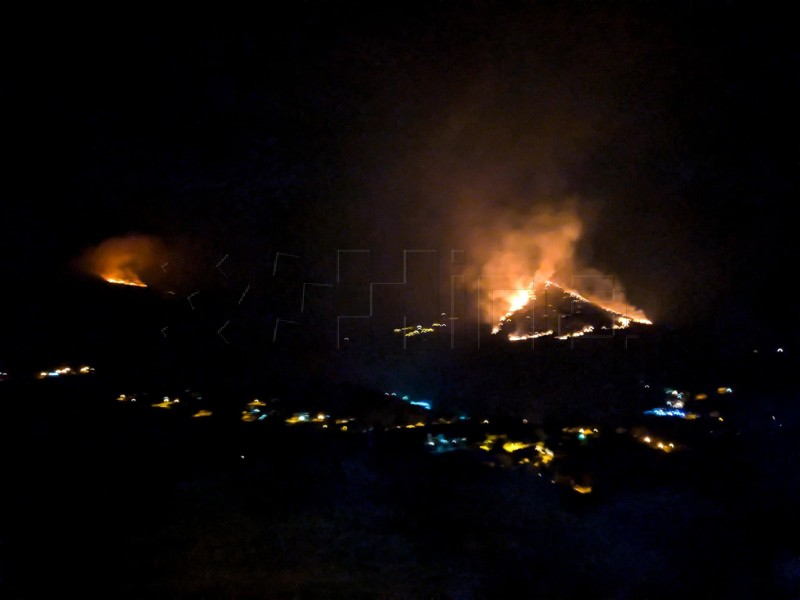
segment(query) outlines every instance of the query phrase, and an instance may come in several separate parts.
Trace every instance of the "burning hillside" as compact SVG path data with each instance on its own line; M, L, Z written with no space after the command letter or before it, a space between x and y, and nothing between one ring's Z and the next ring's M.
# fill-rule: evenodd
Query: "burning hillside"
M625 328L632 323L651 324L642 310L629 304L617 279L594 269L587 269L577 257L578 243L586 229L573 204L567 203L557 207L538 208L523 218L518 214L502 215L493 222L481 225L473 234L472 241L477 250L479 270L475 274L483 319L495 324L494 333L502 329L512 336L542 336L552 329L554 336L577 335L578 329L563 330L560 317L557 321L548 311L552 302L561 315L574 315L576 306L603 316L592 327ZM526 324L519 324L515 315L524 313L531 320L536 320L537 326L533 329ZM514 321L514 329L509 331L508 320Z
M619 312L617 304L612 304L614 308L591 301L577 292L562 287L551 281L545 281L540 284L532 285L525 295L526 302L515 305L501 317L493 330L493 334L505 334L511 342L550 336L561 340L565 340L590 334L604 336L611 334L614 330L625 329L634 324L650 325L652 323L639 312L633 313L623 310Z
M110 283L139 287L147 287L146 283L142 280L141 275L155 264L161 245L157 239L147 236L129 236L109 239L86 252L82 260L85 269Z

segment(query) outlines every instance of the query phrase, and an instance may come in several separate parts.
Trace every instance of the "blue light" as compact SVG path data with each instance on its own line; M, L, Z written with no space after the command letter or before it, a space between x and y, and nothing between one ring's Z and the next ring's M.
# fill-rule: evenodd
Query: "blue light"
M671 409L656 408L645 411L644 410L644 414L659 416L675 417L686 418L686 412L676 409Z
M411 406L412 405L419 406L427 410L431 410L431 406L430 402L426 401L410 401Z
M585 434L581 432L578 436L578 439L583 440L587 439L586 438Z
M426 443L424 444L430 447L433 452L438 453L444 453L465 448L466 441L465 437L449 439L442 434L438 434L435 436L428 434Z
M409 396L406 395L402 397L402 400L407 401L409 400Z

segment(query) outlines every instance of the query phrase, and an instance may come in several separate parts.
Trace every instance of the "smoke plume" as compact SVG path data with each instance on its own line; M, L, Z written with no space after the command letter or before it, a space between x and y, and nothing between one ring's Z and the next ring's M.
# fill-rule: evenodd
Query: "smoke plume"
M84 269L110 283L143 287L148 286L142 278L158 264L159 257L163 254L161 242L155 237L144 235L131 235L129 236L111 238L86 251L80 262Z
M536 288L550 281L610 311L638 320L648 320L641 310L628 304L620 281L614 277L582 264L577 254L578 243L587 228L577 212L577 202L569 202L532 209L526 216L515 213L505 214L475 228L471 246L476 252L479 265L473 279L480 301L482 319L494 323L500 318L525 306Z

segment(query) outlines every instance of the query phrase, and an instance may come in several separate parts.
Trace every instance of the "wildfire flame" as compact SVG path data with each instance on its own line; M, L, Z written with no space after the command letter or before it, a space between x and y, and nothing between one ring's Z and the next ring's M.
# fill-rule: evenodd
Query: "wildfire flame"
M590 325L586 325L581 330L560 336L556 337L556 339L561 340L566 340L570 338L579 337L591 332L594 331L594 327Z
M640 309L633 307L629 307L623 303L617 302L615 308L603 305L601 302L587 298L575 291L561 286L553 282L548 281L547 284L561 288L572 297L580 301L590 303L605 311L618 316L617 323L613 328L620 329L628 327L631 322L643 324L652 325L652 321L646 318L645 314Z
M585 229L572 204L565 204L557 208L538 209L522 219L519 215L504 216L487 229L482 225L474 242L478 254L483 257L478 275L482 311L485 318L496 323L493 333L501 331L505 322L535 299L534 286L557 287L578 301L590 303L614 316L613 329L627 328L633 323L652 324L643 311L627 304L625 297L612 278L592 269L581 268L576 258L577 244ZM518 331L512 333L515 341L547 334L532 332L522 336ZM582 291L555 282L570 280Z
M534 297L532 290L520 290L510 298L510 307L508 312L509 316L515 312L525 307Z
M493 329L492 333L495 334L499 331L503 323L515 313L525 307L530 301L535 300L535 296L533 292L533 287L532 285L526 290L517 290L513 292L511 296L503 299L510 304L507 312L502 316L500 317L499 322Z
M623 313L585 297L573 290L568 289L548 279L544 284L545 288L557 287L576 300L588 303L617 317L611 328L617 330L629 328L633 323L652 325L652 321L646 318L640 310L634 309L634 315ZM503 325L513 314L526 306L527 302L522 303L522 295L516 295L512 300L511 307L507 313L500 318L498 323L493 329L492 334L499 333ZM511 341L519 341L537 338L554 334L552 330L527 334L509 334L507 338ZM554 339L563 340L582 336L594 330L593 326L584 326L581 330L556 337ZM536 299L535 295L531 292L527 295L528 301Z
M155 263L160 245L157 239L147 236L127 236L129 237L113 238L106 240L96 247L92 248L86 252L83 258L83 263L86 269L110 283L138 287L148 287L139 275Z
M135 274L131 274L130 278L124 279L119 279L111 277L106 276L102 276L107 282L115 284L126 285L140 287L147 287L147 285L140 280Z
M546 331L533 333L534 334L525 334L519 335L511 334L510 333L508 337L509 341L520 341L532 339L536 339L542 337L553 335L555 332L551 329Z
M626 329L633 323L652 325L652 321L646 318L642 311L634 307L629 310L624 305L613 308L603 305L599 301L587 298L575 291L548 280L545 284L545 288L557 287L576 300L588 303L615 316L616 320L612 327L614 329ZM498 324L494 326L492 333L496 334L501 330L504 323L515 313L524 308L531 301L537 299L533 292L533 283L531 283L528 290L515 291L510 297L506 297L505 301L509 303L509 309L499 320ZM542 332L533 334L519 335L509 334L509 340L514 341L529 339L551 334L553 332ZM566 339L583 335L592 329L557 337L556 339Z

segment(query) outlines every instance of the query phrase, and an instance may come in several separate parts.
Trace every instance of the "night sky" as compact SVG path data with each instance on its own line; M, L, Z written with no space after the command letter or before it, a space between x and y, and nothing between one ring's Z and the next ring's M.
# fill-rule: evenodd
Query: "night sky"
M475 230L482 223L514 222L540 207L571 206L584 225L576 252L581 264L619 277L632 301L660 324L678 331L703 331L738 344L788 342L799 324L784 287L793 283L797 252L790 210L795 199L798 56L786 14L736 3L706 3L688 8L656 3L550 6L533 2L396 4L378 9L363 3L304 3L243 27L135 26L120 19L95 28L89 22L11 23L3 36L2 102L4 106L3 246L4 314L0 351L7 362L15 354L33 355L61 330L68 313L81 320L81 292L70 287L81 275L74 265L87 249L115 236L146 235L158 239L180 294L206 287L222 257L236 298L248 283L254 293L268 286L277 252L299 257L308 281L331 281L336 248L371 249L375 272L394 270L403 248L465 249L468 262L478 255Z

